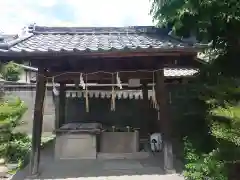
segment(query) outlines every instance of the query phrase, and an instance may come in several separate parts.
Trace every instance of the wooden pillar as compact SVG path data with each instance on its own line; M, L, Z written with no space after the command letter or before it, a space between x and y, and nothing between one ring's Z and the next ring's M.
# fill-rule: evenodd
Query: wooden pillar
M65 85L64 83L60 83L59 96L59 101L58 108L59 108L58 110L59 114L58 119L59 117L58 122L59 122L58 127L59 129L65 122L65 113L66 97L66 93L65 89L66 91Z
M45 72L43 68L39 68L37 76L36 93L35 99L34 114L33 122L32 137L32 146L30 162L30 174L31 176L35 176L38 175L39 171L40 152L41 140L42 129L43 119L43 110L45 93L46 85L46 79L44 75L44 71Z
M171 127L172 129L169 107L168 98L168 94L166 88L165 89L164 76L164 70L159 70L161 71L156 72L156 98L159 106L160 112L160 128L163 138L163 144L164 164L164 168L167 174L168 173L172 173L174 168L173 165L173 154L172 150L171 133Z

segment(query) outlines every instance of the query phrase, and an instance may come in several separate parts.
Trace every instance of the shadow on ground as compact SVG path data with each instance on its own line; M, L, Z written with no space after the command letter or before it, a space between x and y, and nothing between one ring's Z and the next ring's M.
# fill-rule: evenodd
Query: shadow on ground
M174 180L183 180L183 177L178 174L166 175L163 170L163 163L162 156L159 154L150 157L146 159L130 160L125 159L113 160L54 160L53 153L53 147L54 141L46 146L41 153L40 172L40 176L34 179L53 179L58 180L64 179L73 180L90 180L99 179L106 180L104 179L112 180L119 179L123 180L127 179L138 180L146 180L151 178L151 180L165 180L169 179ZM29 177L29 166L20 171L15 174L12 178L12 180L16 180L33 179ZM176 169L180 170L179 165L176 165L179 167Z

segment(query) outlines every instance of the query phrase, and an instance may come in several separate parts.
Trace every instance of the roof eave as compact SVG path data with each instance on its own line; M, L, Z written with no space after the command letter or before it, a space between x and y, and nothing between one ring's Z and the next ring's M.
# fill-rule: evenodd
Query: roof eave
M34 35L32 34L27 34L11 41L3 43L0 43L0 53L3 53L1 52L5 53L9 52L9 49L16 44L25 40L31 37L32 36Z
M25 51L21 51L17 52L6 50L0 49L0 57L13 57L11 58L18 57L48 57L75 56L96 57L116 57L123 56L121 57L127 56L125 57L142 56L162 56L167 55L171 56L184 54L195 55L203 48L201 47L187 47L189 48L183 47L185 48L160 48L156 49L152 48L132 50L128 50L100 51L74 51L76 50L70 51L44 51L46 52L38 51L31 52Z

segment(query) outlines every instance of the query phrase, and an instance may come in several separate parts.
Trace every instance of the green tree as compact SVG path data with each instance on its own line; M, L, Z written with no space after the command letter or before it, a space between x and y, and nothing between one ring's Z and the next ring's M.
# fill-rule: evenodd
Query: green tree
M16 135L14 135L13 130L19 123L20 120L22 116L25 112L27 108L24 103L24 102L19 99L19 98L11 96L7 97L6 96L4 101L0 102L0 158L6 158L7 161L17 161L16 156L18 155L13 155L13 148L11 147L11 143L14 142ZM19 147L20 145L18 140L18 144L14 143ZM19 153L21 153L19 149ZM17 154L17 150L15 151ZM13 139L14 136L14 141Z
M192 128L180 133L183 136L187 136L191 146L186 146L186 176L190 179L200 179L207 176L211 179L226 179L226 176L222 176L219 172L229 170L229 164L236 166L236 161L240 159L240 123L239 119L240 115L240 109L239 105L240 95L239 80L240 74L239 68L240 62L238 59L240 56L240 0L203 0L199 1L193 0L152 0L152 6L151 13L158 26L163 26L172 28L172 33L180 37L187 37L194 36L200 41L207 42L211 44L207 52L215 52L208 64L201 69L201 74L197 77L195 82L187 86L185 102L191 106L182 106L179 115L179 122L183 124L190 124L193 126L197 120L199 128L195 128L195 131L188 131Z
M16 64L12 61L7 64L2 66L2 68L1 73L4 79L8 81L18 81L20 79L20 75L22 72L23 71L21 67Z
M172 27L174 33L180 37L184 37L195 36L200 41L211 42L211 46L212 50L217 50L220 55L217 61L214 63L215 69L218 67L218 71L225 74L232 75L240 75L240 71L238 69L239 63L238 59L239 55L240 39L240 1L236 0L226 1L228 0L203 0L199 1L193 0L165 0L165 3L160 3L163 1L157 0L152 0L152 7L151 12L155 21L156 21L159 26L165 26Z

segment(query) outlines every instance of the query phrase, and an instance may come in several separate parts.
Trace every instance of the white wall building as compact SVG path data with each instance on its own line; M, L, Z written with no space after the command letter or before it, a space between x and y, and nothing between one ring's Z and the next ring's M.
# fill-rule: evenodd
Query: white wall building
M36 74L38 69L30 66L29 62L25 62L22 64L17 64L23 69L22 73L21 73L19 78L20 78L18 82L21 83L28 83L35 82L36 78Z

